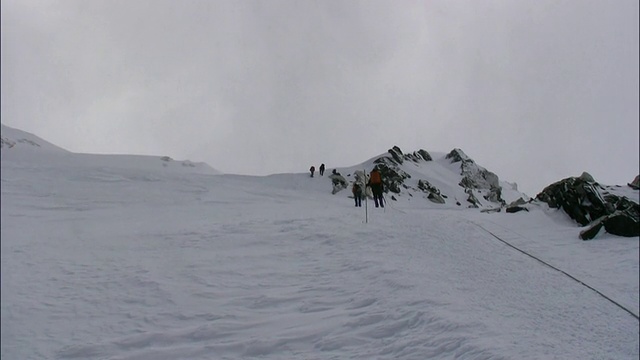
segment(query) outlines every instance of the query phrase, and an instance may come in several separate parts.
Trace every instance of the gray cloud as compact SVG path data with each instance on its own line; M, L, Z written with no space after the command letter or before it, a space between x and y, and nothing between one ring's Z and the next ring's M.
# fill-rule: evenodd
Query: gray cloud
M532 195L550 182L588 170L597 180L610 184L630 182L638 172L638 63L638 2L633 0L599 1L390 1L126 1L10 1L2 1L2 123L33 132L71 151L150 154L204 161L225 172L252 174L305 171L311 165L350 166L397 145L406 150L448 151L458 146L483 165Z

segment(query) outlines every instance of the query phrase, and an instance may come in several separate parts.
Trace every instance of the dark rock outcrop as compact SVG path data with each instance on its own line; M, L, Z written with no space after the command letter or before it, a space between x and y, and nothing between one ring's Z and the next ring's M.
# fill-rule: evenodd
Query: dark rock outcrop
M515 213L523 210L528 212L529 211L526 207L515 205L517 206L511 206L506 208L506 212L509 213Z
M593 221L612 212L607 210L604 200L598 190L599 186L590 175L583 173L582 177L572 177L561 180L548 186L540 193L535 198L546 203L553 208L562 208L569 216L580 224L584 226L589 224Z
M398 146L394 146L393 148L388 150L388 151L392 158L394 162L399 165L403 163L405 160L410 161L416 162L423 161L432 161L431 155L425 150L421 149L412 153L408 154L404 154Z
M523 210L528 212L530 210L525 206L528 202L523 199L524 198L520 198L507 205L506 208L506 212L509 213L515 213Z
M498 176L495 174L478 165L460 149L456 148L446 155L445 159L451 159L452 163L460 162L461 174L463 177L458 185L466 189L475 189L488 190L487 194L483 196L485 200L505 205L505 201L501 198L502 189L500 185ZM473 199L467 200L477 205L477 200L474 196Z
M404 159L403 158L404 155L398 146L394 146L393 148L388 150L392 157L396 162L398 164L402 164Z
M584 240L589 240L594 238L598 234L603 226L608 233L616 235L628 237L635 237L640 236L640 220L637 215L637 211L635 214L626 210L621 211L617 209L615 212L594 221L589 228L580 233L580 238Z
M474 208L478 208L480 205L480 203L477 198L474 194L472 190L473 189L467 189L466 192L468 196L467 201L468 202L470 203L469 207Z
M452 163L464 161L462 160L471 160L461 149L455 148L450 153L445 156L446 159L451 159Z
M412 177L407 173L400 169L398 165L402 164L405 156L402 152L399 147L395 146L388 151L391 157L387 156L380 157L374 161L380 172L383 183L383 191L387 192L400 193L401 189L404 185L404 180Z
M389 158L380 158L375 161L380 172L382 178L383 186L384 191L387 192L400 193L402 187L405 179L412 177L407 173L395 166L393 166L393 163L389 164L388 161Z
M585 230L581 232L580 233L580 238L584 240L589 240L595 238L603 227L603 223L601 222L596 222L594 225Z
M348 183L346 179L339 173L334 171L334 173L333 173L328 176L332 181L333 188L332 190L332 194L335 194L340 191L347 188L348 187Z
M7 148L12 148L18 143L28 144L29 145L40 148L42 146L41 145L34 141L27 139L18 139L14 141L11 140L7 138L1 137L0 138L0 148L4 148L4 146L7 146Z
M476 165L471 159L467 161L463 161L461 165L461 174L463 177L459 185L466 188L483 189L495 189L500 188L498 176L491 172Z
M636 211L634 212L626 210L620 211L619 210L608 216L603 220L605 230L609 233L627 237L635 237L640 236L640 218L638 217L637 204L636 205Z
M426 151L422 149L419 150L409 154L404 154L403 156L404 160L412 161L416 163L418 163L421 161L432 161L432 158L430 154Z
M432 158L430 154L426 151L422 149L421 149L417 151L417 153L423 160L428 161L432 161Z
M413 196L411 192L419 191L426 194L425 198L435 203L446 204L448 196L426 180L420 179L416 188L416 182L406 180L412 178L408 171L416 165L434 160L432 156L424 149L405 154L398 146L393 146L387 153L377 158L373 162L380 172L382 177L384 192L398 194L406 190L409 197ZM498 177L494 174L479 166L460 149L455 149L446 156L453 162L459 162L462 178L458 185L464 189L470 206L475 208L487 206L492 207L496 204L503 205L502 192ZM457 199L455 204L462 206Z
M586 240L595 237L603 226L607 232L616 235L630 237L640 236L640 205L630 199L609 193L587 173L583 173L580 177L573 177L567 178L550 185L537 195L536 199L544 202L553 208L562 208L570 217L583 226L591 225L588 229L580 233L580 237Z
M435 203L444 204L445 201L439 189L438 189L427 181L425 180L418 180L418 188L427 194L427 198L431 201Z

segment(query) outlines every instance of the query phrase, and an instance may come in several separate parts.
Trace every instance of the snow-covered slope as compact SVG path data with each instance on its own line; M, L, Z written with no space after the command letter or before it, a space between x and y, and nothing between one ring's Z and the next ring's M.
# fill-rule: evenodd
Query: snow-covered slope
M34 151L57 152L67 152L67 151L44 140L32 134L0 124L0 147L3 153L8 150L17 151L15 150L24 151Z
M470 207L484 209L492 209L499 208L520 198L528 200L529 196L517 190L517 185L501 180L495 175L476 163L459 149L454 149L450 153L418 151L404 155L397 146L386 152L355 166L338 169L340 173L351 181L355 180L353 175L356 170L363 170L367 173L371 171L374 166L384 166L391 176L399 176L395 192L387 187L389 191L386 195L387 201L394 201L398 203L413 202L425 202L436 208L465 208ZM442 204L428 198L433 191L441 197ZM491 199L492 190L499 194L497 199ZM493 190L490 181L495 181L494 187L500 190ZM486 177L495 177L487 181ZM350 195L350 190L344 192Z
M73 153L48 142L32 134L2 125L2 146L0 154L2 160L25 161L31 163L36 163L46 166L50 164L63 164L67 166L78 166L100 168L108 168L133 169L144 172L154 173L158 171L167 172L213 174L222 173L205 163L192 162L188 160L178 161L166 156L117 155Z
M402 194L383 209L355 207L344 191L332 196L330 179L306 174L280 174L263 177L203 174L175 171L149 171L129 165L96 166L96 156L52 157L45 164L40 157L11 157L3 149L1 167L0 358L5 359L593 359L638 359L639 354L639 239L607 235L585 243L576 236L577 225L562 212L533 206L529 213L485 213L462 206L444 205ZM406 165L417 176L427 176L445 192L451 180L458 180L454 166L436 155L428 167ZM110 159L115 162L130 159L125 156Z

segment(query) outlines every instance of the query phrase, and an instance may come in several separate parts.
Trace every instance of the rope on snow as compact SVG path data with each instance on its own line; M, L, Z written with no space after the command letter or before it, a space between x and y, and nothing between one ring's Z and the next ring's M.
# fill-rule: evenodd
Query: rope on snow
M640 317L614 300L610 298L601 292L566 272L558 268L553 266L546 262L530 254L525 251L520 249L499 237L479 224L471 222L501 242L510 247L518 251L559 272L582 285L593 291L599 295L612 303L625 311L631 315L635 318L640 321Z

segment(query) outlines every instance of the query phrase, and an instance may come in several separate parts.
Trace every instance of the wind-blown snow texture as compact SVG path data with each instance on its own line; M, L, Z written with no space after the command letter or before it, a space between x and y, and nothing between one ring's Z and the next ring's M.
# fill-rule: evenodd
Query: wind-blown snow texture
M284 359L637 359L639 355L639 320L589 288L496 240L488 231L586 283L638 315L639 238L620 238L605 234L587 243L577 238L580 228L560 211L538 208L516 214L488 213L462 207L443 207L421 198L390 200L385 210L368 207L369 222L365 224L365 208L355 208L346 191L331 196L331 181L325 177L310 178L307 174L281 174L264 177L208 174L210 167L160 166L156 157L119 156L105 162L105 156L72 154L61 151L24 151L3 147L1 181L1 358L8 359L228 359L249 358Z

